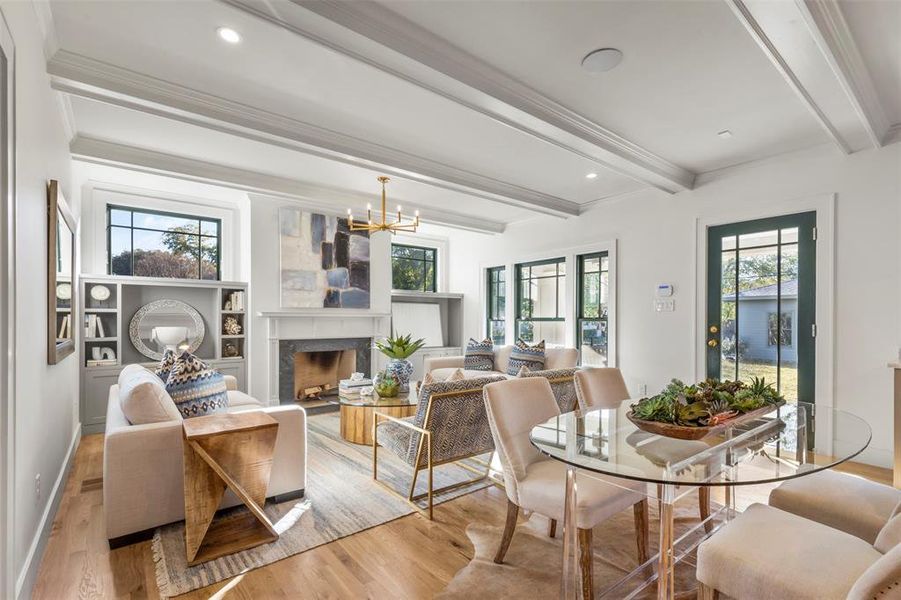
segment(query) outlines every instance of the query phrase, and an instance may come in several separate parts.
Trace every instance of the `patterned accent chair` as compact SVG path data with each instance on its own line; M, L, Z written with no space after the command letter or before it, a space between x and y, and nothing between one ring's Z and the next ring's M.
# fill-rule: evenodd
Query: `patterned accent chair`
M439 382L423 385L420 391L420 401L415 416L399 418L375 411L373 423L373 478L391 492L400 497L399 493L378 479L378 449L381 445L412 468L410 489L405 498L416 510L433 519L433 496L438 493L484 480L488 475L488 468L477 477L437 489L432 487L434 467L455 462L472 471L470 466L458 461L493 452L495 448L483 399L484 385L505 379L499 375L480 378ZM428 492L415 495L416 482L420 471L428 471ZM427 507L423 508L418 502L427 496Z
M519 375L524 378L533 377L541 377L546 378L549 382L561 414L571 412L578 408L576 384L575 380L576 374L581 368L562 368L564 369L541 370L531 371L525 370Z

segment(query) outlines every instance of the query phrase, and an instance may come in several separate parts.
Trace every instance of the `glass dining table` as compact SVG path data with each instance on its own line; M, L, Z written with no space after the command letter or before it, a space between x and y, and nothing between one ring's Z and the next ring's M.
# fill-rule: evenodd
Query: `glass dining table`
M530 435L532 443L542 454L567 465L564 522L564 549L561 598L577 598L581 593L575 514L580 479L588 477L635 490L635 481L646 484L639 487L647 497L657 501L659 516L659 552L616 582L605 582L600 598L634 598L656 581L658 600L668 600L674 597L676 563L689 556L698 545L737 514L735 502L737 487L776 482L809 475L835 466L856 456L870 444L871 429L864 420L847 412L814 404L796 403L774 408L770 413L729 425L700 440L677 439L645 432L626 418L630 408L625 404L617 408L563 414L533 428ZM699 488L723 487L725 502L685 531L675 532L673 504Z

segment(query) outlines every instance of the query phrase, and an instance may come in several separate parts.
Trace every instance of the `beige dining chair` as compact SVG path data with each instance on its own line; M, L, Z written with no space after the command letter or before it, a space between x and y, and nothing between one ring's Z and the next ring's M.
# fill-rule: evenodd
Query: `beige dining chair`
M583 412L600 409L618 409L623 402L630 399L630 395L622 374L618 368L607 367L587 368L576 371L574 375L575 391L579 407ZM702 521L705 521L705 529L709 532L712 528L712 523L707 522L710 512L710 488L706 486L699 486L698 491L699 514ZM662 488L658 485L658 497L662 497ZM688 445L684 442L680 441L675 444ZM682 460L685 456L680 456L675 460ZM665 446L665 441L659 446Z
M505 528L494 562L502 563L512 539L520 509L536 512L551 519L553 536L553 523L563 518L567 466L540 453L530 441L530 433L533 428L560 414L550 383L544 378L523 378L488 384L484 389L484 399L496 450L502 465L508 504ZM617 480L608 484L593 476L579 478L575 519L579 544L579 558L582 576L582 594L584 598L593 598L592 555L592 530L596 525L631 506L633 510L639 565L648 558L648 506L642 483Z
M880 531L873 545L851 534L767 505L754 504L698 547L697 560L698 600L715 600L723 596L744 600L784 599L801 600L897 600L901 595L901 516L893 517Z

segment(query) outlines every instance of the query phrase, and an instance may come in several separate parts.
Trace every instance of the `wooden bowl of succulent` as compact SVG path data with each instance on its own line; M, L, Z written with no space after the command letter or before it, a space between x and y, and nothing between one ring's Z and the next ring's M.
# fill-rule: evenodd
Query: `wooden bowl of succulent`
M785 399L769 384L762 378L754 378L749 384L739 381L719 381L710 379L693 385L686 385L675 378L660 394L639 400L626 415L628 419L643 431L667 437L686 440L700 440L727 427L759 417L786 403Z

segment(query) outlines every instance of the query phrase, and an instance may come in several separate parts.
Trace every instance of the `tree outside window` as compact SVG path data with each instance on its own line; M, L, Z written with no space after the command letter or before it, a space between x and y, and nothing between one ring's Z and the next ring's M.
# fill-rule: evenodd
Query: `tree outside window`
M221 221L197 216L146 210L128 207L107 205L108 273L115 275L129 275L147 277L218 280L220 275Z
M392 288L398 290L437 292L436 280L437 270L437 250L433 248L396 244L392 244Z

